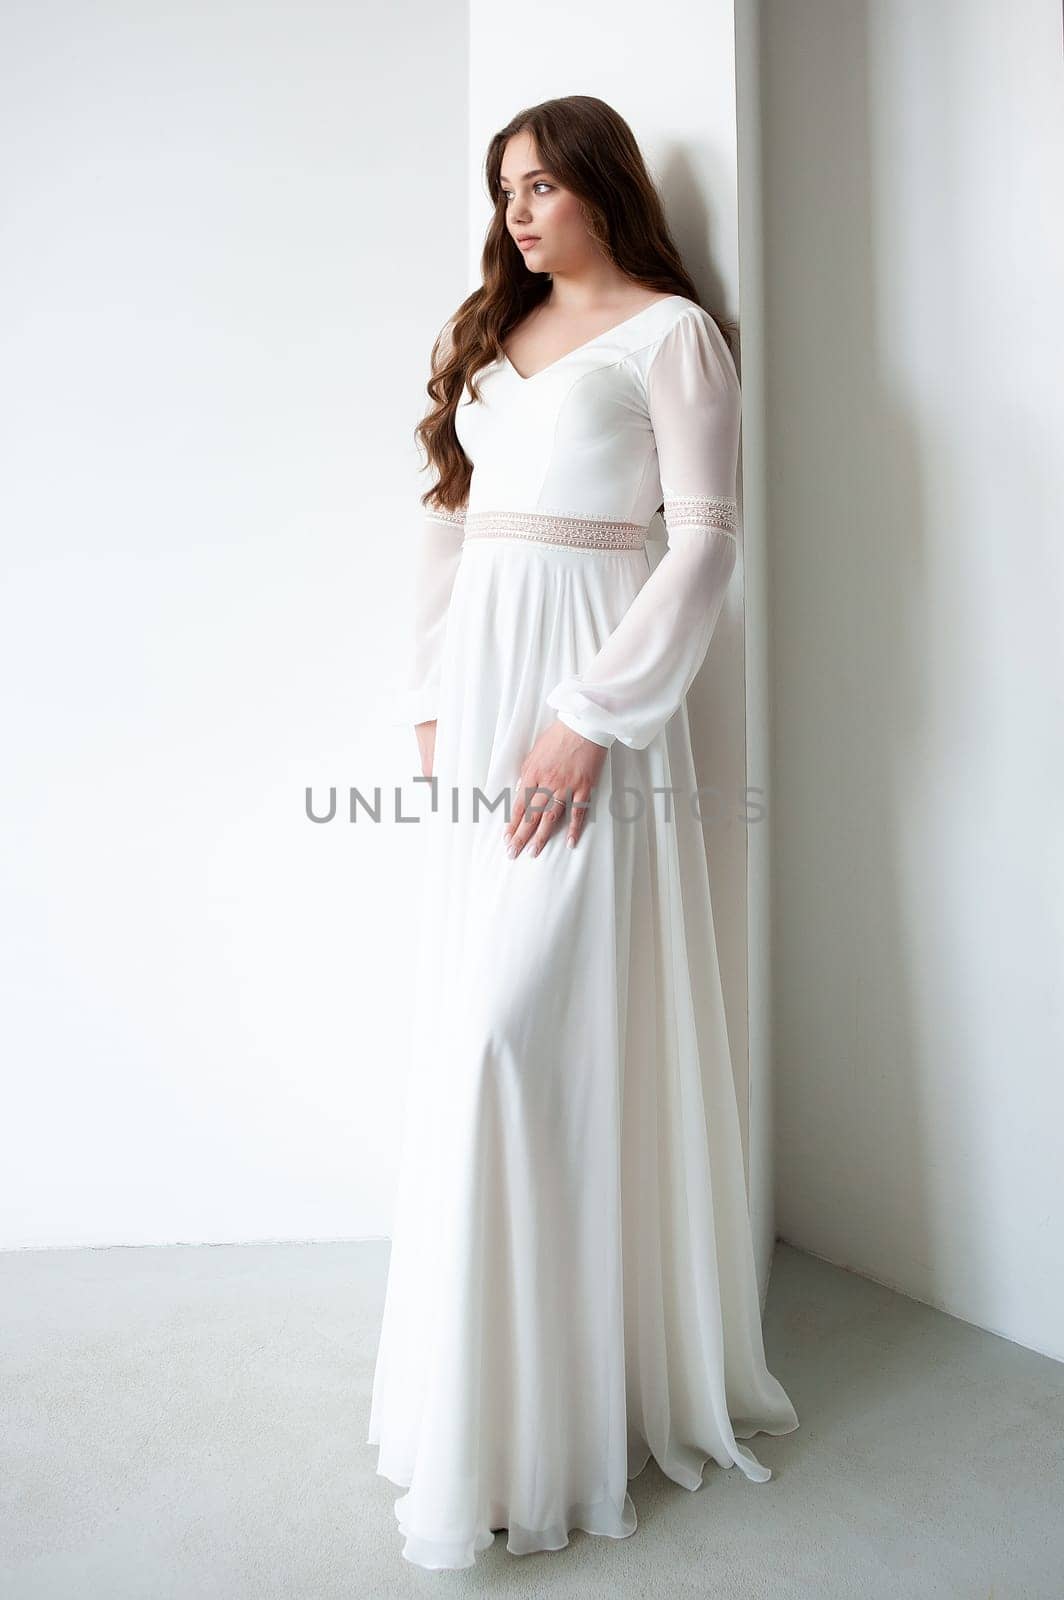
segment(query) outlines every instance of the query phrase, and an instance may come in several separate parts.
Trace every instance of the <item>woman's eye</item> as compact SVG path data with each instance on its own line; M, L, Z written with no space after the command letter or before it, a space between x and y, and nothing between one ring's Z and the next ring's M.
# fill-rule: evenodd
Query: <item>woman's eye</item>
M543 189L549 190L554 187L544 180L540 180L533 186L534 190ZM504 190L501 191L503 199L508 203L512 200L512 191Z

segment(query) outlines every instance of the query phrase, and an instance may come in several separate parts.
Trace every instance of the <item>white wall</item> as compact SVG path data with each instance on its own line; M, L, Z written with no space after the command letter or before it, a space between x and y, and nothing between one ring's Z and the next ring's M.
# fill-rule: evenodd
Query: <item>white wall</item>
M466 233L466 18L464 4L104 4L7 7L0 22L2 175L0 336L3 718L8 804L2 841L4 1130L0 1144L0 1247L381 1234L389 1223L408 978L393 964L416 878L416 830L306 821L304 786L391 786L414 769L413 737L376 726L382 673L408 605L410 509L422 487L413 442L432 334L462 291Z
M780 1233L794 1243L1035 1349L1064 1358L1064 1075L1064 849L1061 618L1064 613L1064 392L1059 381L1064 331L1062 20L1059 0L841 5L835 0L762 0L774 732Z
M680 245L709 305L736 312L736 169L732 23L726 0L693 18L684 4L658 11L651 36L639 7L536 8L535 26L483 4L366 9L308 5L129 8L109 0L88 12L72 4L9 9L0 25L4 78L0 418L11 461L0 486L4 579L0 632L8 685L2 732L14 782L0 856L5 912L3 1039L9 1109L0 1146L0 1247L380 1235L390 1228L410 984L393 955L415 933L420 837L390 814L395 787L416 816L414 739L380 715L407 624L419 458L413 444L432 336L477 275L487 205L478 168L488 135L523 103L576 90L601 94L628 115L660 179ZM745 785L742 568L690 706L701 781L737 795ZM746 828L714 821L706 831L744 1125L747 1111ZM383 794L385 824L344 821L349 786ZM308 784L322 806L338 787L338 820L318 827L303 814Z

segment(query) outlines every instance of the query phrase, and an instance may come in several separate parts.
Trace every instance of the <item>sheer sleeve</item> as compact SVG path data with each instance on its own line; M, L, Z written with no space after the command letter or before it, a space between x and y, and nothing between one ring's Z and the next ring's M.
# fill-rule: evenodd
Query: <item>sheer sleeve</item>
M453 510L422 506L415 536L412 613L409 620L404 684L393 698L393 722L415 724L436 719L441 660L448 613L464 536L465 509ZM445 355L449 347L452 324L449 320L441 334L441 350Z
M678 709L707 653L736 561L736 482L742 396L736 370L723 335L710 315L698 308L682 317L661 340L646 370L646 402L655 440L667 538L666 551L615 628L581 672L562 679L546 696L561 721L595 742L608 747L615 739L634 749L644 749Z
M436 719L441 659L449 607L463 540L465 511L423 508L416 544L413 594L412 637L409 646L406 682L397 699L395 721L415 724Z

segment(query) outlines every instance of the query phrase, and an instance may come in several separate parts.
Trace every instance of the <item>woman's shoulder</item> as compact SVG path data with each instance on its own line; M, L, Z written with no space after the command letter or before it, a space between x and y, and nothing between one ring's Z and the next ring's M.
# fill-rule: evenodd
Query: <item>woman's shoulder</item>
M729 389L739 393L739 378L729 339L716 318L698 302L680 294L658 302L658 312L650 316L627 361L648 404L651 388L675 387L680 391L694 394L702 383L714 390Z
M715 317L699 303L683 295L673 294L648 303L646 322L637 328L639 339L631 354L643 365L664 349L698 345L727 350L727 341Z
M682 295L677 294L667 298L671 308L671 314L663 331L668 332L681 323L689 322L719 337L723 337L720 326L716 318L698 302Z

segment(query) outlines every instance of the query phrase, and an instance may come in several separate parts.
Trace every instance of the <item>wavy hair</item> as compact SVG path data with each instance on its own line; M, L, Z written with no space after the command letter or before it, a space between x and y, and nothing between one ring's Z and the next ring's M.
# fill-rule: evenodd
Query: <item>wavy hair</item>
M464 300L433 343L427 392L433 404L415 428L415 439L428 456L422 471L434 465L438 478L420 502L441 509L459 509L467 499L472 466L457 437L453 419L464 392L479 401L476 374L503 355L503 344L511 330L551 293L551 274L530 272L508 228L500 175L506 144L517 133L532 135L542 165L579 199L588 230L608 258L635 282L657 292L678 294L702 304L667 227L662 202L629 125L609 104L593 96L574 95L550 99L519 112L491 138L485 160L485 184L494 207L481 258L482 285ZM735 325L711 312L726 337L734 337Z

